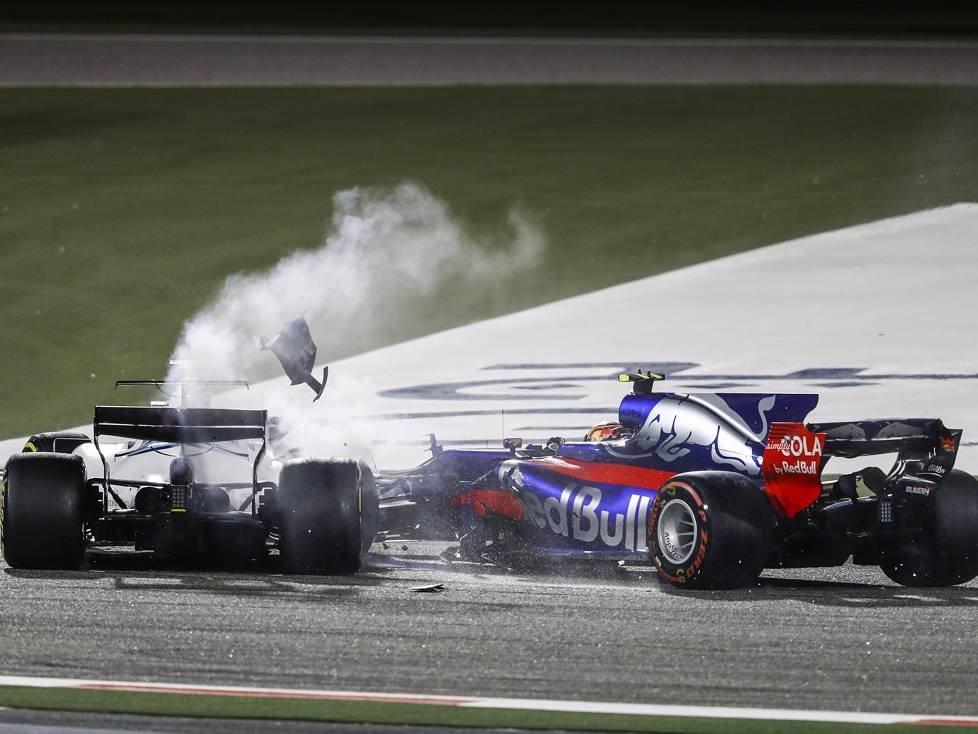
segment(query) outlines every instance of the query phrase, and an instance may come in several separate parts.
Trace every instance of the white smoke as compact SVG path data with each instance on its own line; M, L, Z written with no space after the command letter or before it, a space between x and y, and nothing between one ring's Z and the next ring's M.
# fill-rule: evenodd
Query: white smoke
M317 361L322 365L330 351L337 352L403 322L405 314L448 282L484 289L518 271L536 266L544 252L544 239L536 227L515 210L510 213L504 237L486 240L471 233L450 211L447 205L418 184L406 183L391 189L354 188L334 194L332 223L321 247L290 254L265 273L231 275L216 299L186 323L171 359L191 363L195 376L207 379L251 378L269 374L269 365L276 364L270 352L257 350L257 338L274 336L286 322L301 314L309 322L320 349ZM286 388L267 405L292 426L307 425L313 416L329 416L330 431L346 435L360 386L335 371L330 377L324 400L330 409L312 412L312 393L306 388ZM168 379L180 379L183 367L173 367Z

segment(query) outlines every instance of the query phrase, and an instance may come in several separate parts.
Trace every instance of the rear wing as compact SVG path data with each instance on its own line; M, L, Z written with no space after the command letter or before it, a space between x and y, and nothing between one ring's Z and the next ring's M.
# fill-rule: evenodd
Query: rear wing
M113 484L125 486L137 486L154 483L147 481L112 480L108 463L99 445L99 435L107 435L140 440L182 444L197 443L209 443L250 439L261 439L261 446L252 462L251 505L252 517L257 517L258 468L266 449L267 410L114 406L96 406L93 423L94 443L102 461L104 475L98 482L104 488L103 511L108 505L108 496L113 497L120 507L127 508L126 504L112 488Z
M911 481L938 483L953 469L962 431L945 427L940 419L904 419L808 424L773 421L768 432L761 463L761 472L766 491L778 511L788 517L793 517L813 503L822 493L821 474L828 459L833 456L845 458L897 453L896 463L886 476L887 484Z
M848 458L889 453L898 453L901 460L940 457L947 461L946 470L952 469L962 434L961 429L947 429L940 419L902 419L898 420L885 420L808 424L810 431L825 434L824 454Z
M266 434L267 410L252 410L196 408L109 406L95 406L93 429L95 436L108 435L131 439L179 443L208 443L249 439L264 439Z

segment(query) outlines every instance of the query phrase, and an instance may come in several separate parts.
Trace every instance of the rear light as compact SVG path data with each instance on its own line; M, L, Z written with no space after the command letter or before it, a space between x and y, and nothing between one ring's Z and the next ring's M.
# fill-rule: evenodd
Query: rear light
M177 485L171 487L171 512L187 512L189 494L189 487Z

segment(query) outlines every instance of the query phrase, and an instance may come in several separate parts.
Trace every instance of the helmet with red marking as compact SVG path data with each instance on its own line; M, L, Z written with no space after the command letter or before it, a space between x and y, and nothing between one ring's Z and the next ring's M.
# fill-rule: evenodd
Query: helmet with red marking
M615 422L609 422L596 425L589 429L585 435L585 440L589 442L596 442L612 440L618 440L629 436L630 432L619 423Z

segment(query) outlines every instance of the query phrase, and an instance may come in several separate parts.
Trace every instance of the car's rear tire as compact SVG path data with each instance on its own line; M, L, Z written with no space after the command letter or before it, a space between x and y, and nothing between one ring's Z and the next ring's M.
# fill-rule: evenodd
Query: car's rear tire
M0 542L5 560L11 567L25 569L79 569L83 563L85 546L83 523L85 468L81 457L63 453L25 452L11 456L6 466L2 502L2 521L0 525Z
M84 433L61 431L35 434L29 438L24 447L23 452L44 452L71 453L80 445L90 442L92 440Z
M355 460L302 459L288 462L282 469L279 480L279 515L280 551L283 568L287 573L336 574L350 574L360 570L363 542L361 486L361 469Z
M770 502L757 484L743 476L727 472L690 472L673 477L658 492L648 516L648 548L661 580L678 587L719 589L744 587L756 580L769 557L772 536L776 521Z
M897 546L885 552L880 567L889 578L900 585L912 587L937 587L961 584L978 577L978 481L968 473L953 469L934 491L932 509L927 536L920 541Z

